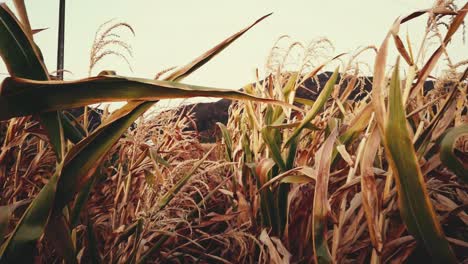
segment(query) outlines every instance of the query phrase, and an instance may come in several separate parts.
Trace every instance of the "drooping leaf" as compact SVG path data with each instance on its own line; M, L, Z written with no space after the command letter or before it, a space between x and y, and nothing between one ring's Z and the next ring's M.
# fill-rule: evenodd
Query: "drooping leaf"
M321 148L317 151L315 160L316 178L315 190L314 194L312 216L312 237L314 257L316 263L332 263L333 261L327 243L327 220L330 208L328 200L328 186L331 162L331 156L338 133L338 129L335 129L324 142Z
M350 123L350 125L339 137L339 142L344 145L347 146L352 143L355 139L359 137L366 128L372 116L373 112L373 106L370 102L360 110L358 112L354 118ZM332 160L334 163L339 153L337 149L333 149Z
M431 72L434 68L437 62L444 53L447 45L451 40L453 36L458 29L463 23L466 15L468 11L468 1L461 9L454 13L447 13L450 15L455 15L455 16L450 24L446 34L439 48L435 50L429 59L419 72L417 81L415 85L411 88L410 96L416 92L423 88L424 83Z
M440 159L442 163L459 177L463 181L468 184L468 165L466 161L462 161L457 157L456 150L456 143L459 138L463 136L468 136L468 125L461 125L461 126L454 128L445 135L442 140L440 146Z
M231 99L252 99L263 102L266 102L293 107L286 103L270 99L263 99L234 90L204 87L177 83L173 82L134 78L130 78L111 76L100 76L81 80L64 82L62 81L36 81L27 79L15 78L6 78L2 86L2 93L0 96L0 120L5 120L14 117L29 115L36 113L66 109L102 102L111 102L129 100L135 100L156 101L161 99L180 98L186 98L199 96L214 97L221 97Z
M261 186L258 191L260 192L264 189L276 183L308 183L316 180L316 177L315 172L312 168L305 166L303 167L297 167L289 170L278 175L266 182ZM258 171L257 174L259 174ZM273 164L275 163L270 163ZM266 171L267 172L270 170Z

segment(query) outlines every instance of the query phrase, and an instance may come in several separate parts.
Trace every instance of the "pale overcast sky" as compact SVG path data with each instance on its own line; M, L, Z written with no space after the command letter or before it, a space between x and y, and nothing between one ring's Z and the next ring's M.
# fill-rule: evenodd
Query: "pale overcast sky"
M71 71L74 75L66 74L68 79L86 78L89 61L89 53L94 37L95 32L99 25L113 18L131 24L136 33L135 37L125 33L134 51L134 57L130 60L134 71L130 72L120 59L110 57L100 63L95 73L102 69L116 69L118 74L152 78L155 73L171 66L181 65L188 62L233 33L241 29L267 13L274 12L274 14L255 27L211 62L183 82L216 87L237 88L255 79L254 72L256 68L262 70L271 47L279 36L287 34L295 41L307 42L320 37L327 37L333 42L336 54L352 51L359 47L370 45L379 45L392 23L398 16L408 14L413 11L431 7L433 0L340 0L330 1L308 0L238 0L234 1L214 0L172 0L168 1L146 0L66 0L66 8L65 69ZM57 29L58 17L58 0L26 0L32 27L49 29L36 35L35 39L43 52L49 71L53 71L56 67ZM413 40L417 40L423 32L426 16L401 28L402 36L408 31ZM462 44L461 34L458 34L450 53L456 59L467 59L466 44ZM372 64L373 55L369 53L364 59ZM14 5L10 1L6 1L12 10ZM0 72L5 72L3 65Z

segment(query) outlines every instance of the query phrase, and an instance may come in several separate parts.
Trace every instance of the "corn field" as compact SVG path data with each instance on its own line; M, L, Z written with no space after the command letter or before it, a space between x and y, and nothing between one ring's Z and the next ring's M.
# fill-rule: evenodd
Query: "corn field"
M120 28L134 33L130 24L106 22L98 31L90 56L89 78L70 81L56 80L46 67L34 37L39 31L31 29L24 4L16 5L18 18L5 3L0 5L0 54L9 72L0 89L0 263L431 263L468 263L468 147L467 58L449 58L445 49L453 38L463 33L468 4L458 8L450 1L437 1L432 8L418 11L396 19L379 46L364 47L351 54L334 54L331 41L319 39L307 45L281 38L275 43L267 60L268 76L248 84L240 91L186 84L182 81L203 66L259 23L268 23L268 14L221 42L184 66L169 69L149 79L120 76L110 70L91 76L102 57L117 56L129 63L127 57L132 55L131 47L119 39L115 30ZM189 129L194 113L180 114L175 109L152 115L151 109L158 100L198 96L232 99L227 124L218 123L219 135L215 143L201 143L195 131ZM427 19L425 39L413 46L410 36L401 39L400 26L416 19ZM326 83L313 98L298 97L297 92L310 79L318 78L319 74L328 74ZM93 103L126 101L125 105L111 113L105 109L99 113L99 124L92 125ZM371 79L361 75L358 61L363 52L374 54ZM435 78L431 73L445 59L449 68ZM435 40L438 46L429 54L425 54ZM78 116L70 113L73 108L83 109ZM123 52L109 49L109 45L119 46ZM424 88L428 80L434 86L429 90ZM397 51L398 57L389 56L390 51ZM367 81L371 89L363 89Z

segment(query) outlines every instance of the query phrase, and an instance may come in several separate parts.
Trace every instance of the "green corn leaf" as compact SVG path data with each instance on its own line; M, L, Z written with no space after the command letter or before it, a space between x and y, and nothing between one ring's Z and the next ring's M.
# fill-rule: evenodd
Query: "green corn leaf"
M23 78L28 78L38 80L47 80L49 79L47 71L36 50L31 39L26 34L14 15L9 9L5 3L0 4L0 54L5 63L9 73L13 76Z
M105 155L134 121L147 109L141 103L135 102L127 105L113 113L113 119L102 125L87 137L71 148L64 159L64 166L62 170L58 184L57 195L55 206L56 212L59 212L67 203L71 201L77 191L81 190L93 176ZM133 105L137 104L136 109Z
M460 137L468 135L468 125L462 125L457 127L450 130L443 138L440 145L440 159L442 163L459 177L463 181L468 184L468 163L462 161L457 157L456 153L455 144Z
M0 6L0 55L4 61L10 75L14 77L25 78L44 81L49 80L49 76L45 66L41 58L40 51L36 44L33 41L30 34L25 33L20 23L6 5L3 2ZM41 123L47 131L50 141L59 160L61 159L62 149L60 121L61 112L59 115L56 113L43 113L39 115ZM0 90L2 94L7 92L7 87ZM25 9L23 15L27 18ZM71 133L71 130L66 131ZM18 1L20 4L22 1Z
M289 147L286 159L286 165L285 163L286 170L289 170L293 168L296 156L296 154L298 146L298 138L296 137L297 138L293 139L289 146Z
M10 205L6 205L4 206L0 206L0 244L3 242L5 234L7 231L8 227L13 211Z
M299 74L297 72L293 72L295 73L292 73L288 80L286 84L283 88L283 94L285 98L285 99L287 102L290 95L294 90L298 81Z
M385 146L387 150L386 154L392 168L397 185L400 213L405 224L408 230L432 257L436 263L458 263L446 238L430 201L414 147L411 138L407 129L407 122L401 94L398 61L394 70L390 86L389 103L387 120L384 129L384 138Z
M294 102L305 105L310 106L314 106L312 105L316 102L315 101L308 99L297 97L295 97L294 100Z
M159 155L157 150L155 148L151 148L150 147L149 152L151 159L156 163L154 164L159 164L164 166L166 167L170 167L170 166L169 162L164 159L164 158Z
M344 145L348 146L356 139L361 135L368 125L372 116L373 108L372 104L368 104L361 109L356 115L354 119L350 122L350 126L346 129L344 133L339 136L339 142ZM332 155L332 162L337 162L336 158L338 157L338 150L335 148Z
M270 149L272 156L273 159L282 172L287 171L285 162L283 159L281 151L281 147L280 145L282 141L281 138L281 134L278 129L271 128L267 127L264 127L261 132L264 140L269 149Z
M217 124L221 131L226 147L226 156L229 162L233 161L232 160L232 140L228 130L225 125L219 122L215 123Z
M58 178L56 173L42 189L26 210L13 232L8 239L2 246L0 250L0 263L33 263L33 252L36 245L36 241L41 237L48 221L54 201Z
M84 208L89 197L92 189L93 188L97 178L97 175L93 175L91 180L86 183L81 189L78 195L77 196L70 214L70 224L72 228L76 227L79 224L80 214L83 208ZM100 173L97 170L96 174Z
M343 134L339 136L339 139L341 143L345 145L357 138L366 128L367 127L373 112L373 109L372 104L368 104L362 108L362 110L357 113L355 117L350 123L350 125Z
M111 76L101 76L75 81L70 81L66 82L58 81L36 81L27 79L13 78L6 78L1 88L6 91L0 95L0 120L5 120L14 117L29 115L40 112L52 111L78 107L101 102L110 102L128 100L135 100L156 101L160 99L181 98L186 98L199 96L214 97L221 97L231 99L254 99L258 101L267 102L293 107L286 103L269 99L263 99L234 90L213 88L183 84L173 82ZM41 97L41 101L36 99Z
M304 118L301 123L293 132L289 138L286 142L287 147L291 142L292 144L293 139L297 137L300 133L315 117L324 106L330 96L333 89L338 78L339 72L339 68L336 69L320 93L317 99L313 105L311 110L307 114Z
M0 207L0 246L3 241L5 235L7 231L8 227L10 221L14 211L19 207L31 201L28 200L22 200L15 203L9 205L1 206Z

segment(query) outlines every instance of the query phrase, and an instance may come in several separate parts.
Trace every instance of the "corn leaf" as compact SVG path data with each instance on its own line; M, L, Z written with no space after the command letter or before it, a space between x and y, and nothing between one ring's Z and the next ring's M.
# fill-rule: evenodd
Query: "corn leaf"
M328 187L331 162L331 156L338 133L338 129L334 129L330 135L325 141L321 148L317 152L315 160L315 167L317 175L316 180L313 204L312 219L312 237L314 257L316 263L332 263L332 257L329 250L327 242L327 220L330 208L328 201Z
M91 180L86 183L82 188L76 198L73 205L70 215L70 226L73 228L77 226L79 224L80 214L82 210L85 206L95 182L96 182L97 175L94 175ZM99 171L95 172L99 174Z
M297 97L295 97L294 100L295 103L299 103L300 104L310 106L314 106L312 105L316 102L315 101L308 99Z
M372 245L379 254L382 250L383 246L383 240L379 225L379 217L381 210L381 198L377 190L376 182L373 167L373 163L378 149L380 145L380 135L376 127L374 127L366 144L360 165L361 169L361 184L363 208L365 213Z
M127 105L113 113L115 118L102 125L90 135L71 148L64 159L64 166L61 173L57 191L57 196L55 208L59 211L72 199L75 193L79 190L92 178L104 156L127 129L146 109L140 105L135 112L134 104ZM117 118L120 117L125 117L128 115L132 115L128 118Z
M0 263L33 263L33 252L36 245L36 241L40 238L43 233L51 212L54 201L56 187L58 178L56 173L42 189L26 210L13 232L8 239L2 246L0 250Z
M366 128L372 116L373 110L372 104L368 104L361 109L356 115L354 119L350 122L350 126L346 129L344 133L339 136L339 142L344 145L347 146L362 134L362 133ZM339 152L334 148L332 156L332 162L335 162Z
M40 59L34 47L33 42L24 31L19 22L4 2L0 6L0 53L11 76L23 78L28 78L38 80L48 80L48 73L43 63Z
M400 86L398 61L391 80L390 89L388 115L384 134L387 157L389 161L396 180L399 199L400 214L408 230L433 258L436 263L456 263L457 261L445 236L436 215L429 198L422 173L407 127L406 113L404 109Z
M456 14L448 28L447 32L441 44L438 49L437 48L423 67L419 72L417 81L415 85L411 88L410 96L414 94L415 92L420 90L423 86L425 81L430 74L439 59L444 53L448 44L451 40L452 37L458 29L463 23L466 15L468 11L468 1L462 8L455 13L448 13L451 14Z
M58 214L50 217L47 224L45 232L45 236L47 240L61 258L65 260L66 263L73 264L77 263L75 248L71 235L71 231L67 220L63 214Z
M6 234L8 227L10 221L14 211L19 207L30 202L27 200L22 200L9 205L0 206L0 244L3 242L5 234Z
M258 191L260 192L264 190L266 188L276 183L308 183L316 180L315 177L316 177L315 172L312 168L306 166L304 167L298 167L294 168L282 173L271 179L268 182L264 183Z
M460 161L456 154L456 150L455 146L457 141L460 137L468 135L468 125L462 125L452 129L443 138L440 145L440 159L442 163L459 177L463 181L468 184L468 166L466 162Z
M225 149L226 155L227 160L230 162L232 161L232 140L229 132L225 125L219 122L215 123L217 124L221 131L226 147Z
M223 41L190 63L182 67L174 72L165 79L167 80L176 81L180 81L201 67L222 51L232 43L253 27L260 22L272 14L272 12L260 18L250 25L233 35Z
M13 2L17 11L23 26L26 32L29 36L32 36L32 31L31 27L27 13L26 7L24 1L25 0L14 0Z
M4 2L0 6L0 54L5 64L10 75L15 77L26 78L37 80L48 80L49 76L45 66L40 58L40 52L36 45L31 38L31 35L26 33L14 15ZM56 113L45 113L40 116L41 122L47 131L52 145L59 159L61 159L61 149L60 122ZM21 1L17 1L17 5L21 8ZM0 89L0 94L4 94L4 90ZM20 12L26 14L24 9L24 12Z
M38 81L16 78L7 78L2 85L3 92L0 96L0 120L5 120L14 117L29 115L40 112L59 110L82 106L102 102L110 102L128 100L135 100L156 101L160 99L177 98L186 98L199 96L212 97L220 97L232 99L253 99L258 101L267 102L288 106L291 106L286 103L269 99L263 99L234 90L211 88L177 83L173 82L134 78L130 78L110 76L100 76L81 80L65 82L59 81Z
M284 161L282 156L280 142L281 144L281 134L278 130L273 128L266 127L262 129L261 134L262 132L263 139L270 150L272 155L272 157L275 162L280 169L283 172L287 170L285 161Z
M427 145L429 144L432 137L434 131L440 122L443 121L449 124L454 117L452 116L446 116L446 112L447 113L450 106L455 103L456 97L459 91L457 87L458 84L454 84L451 90L439 111L437 113L431 120L430 124L429 124L415 141L415 147L418 153L422 156L426 150ZM460 78L457 83L462 83L468 76L468 68L466 68L464 72ZM451 120L447 120L448 117Z
M339 72L338 73L339 68L336 69L330 78L327 82L311 109L304 118L299 126L294 130L289 138L286 142L286 146L292 143L292 142L300 133L314 118L324 106L330 96L333 89L338 78Z

